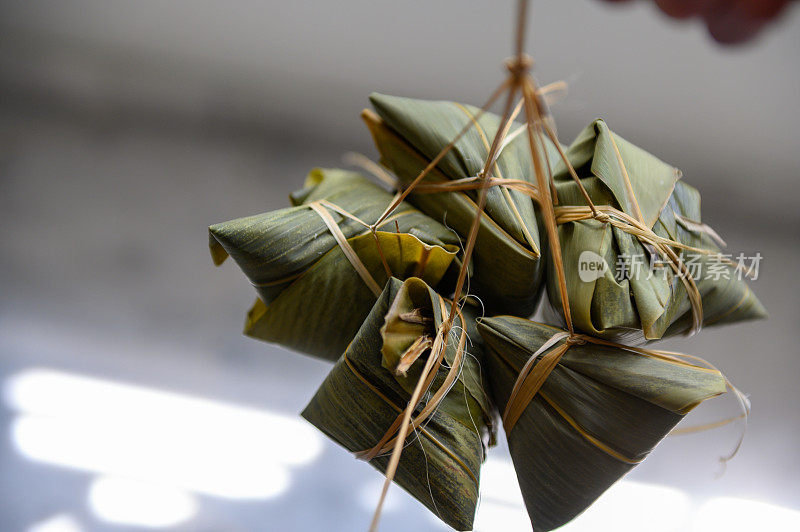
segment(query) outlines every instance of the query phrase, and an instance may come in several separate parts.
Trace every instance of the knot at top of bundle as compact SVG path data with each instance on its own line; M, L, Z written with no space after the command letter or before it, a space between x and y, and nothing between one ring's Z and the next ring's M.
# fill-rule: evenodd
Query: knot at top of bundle
M523 55L513 56L505 61L506 68L507 68L512 76L518 79L520 78L532 68L534 61L530 55L526 54L521 54Z

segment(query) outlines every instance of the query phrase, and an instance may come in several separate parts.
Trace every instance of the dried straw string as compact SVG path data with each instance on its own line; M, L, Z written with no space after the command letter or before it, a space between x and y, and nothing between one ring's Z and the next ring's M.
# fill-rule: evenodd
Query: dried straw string
M742 266L726 258L717 251L690 246L669 238L663 237L657 234L646 225L622 211L607 205L594 205L595 213L591 212L591 207L583 206L561 206L555 208L556 220L559 225L565 223L586 220L594 218L603 223L609 223L636 237L640 240L650 244L657 242L664 246L685 250L700 254L719 257L724 262L743 271L748 277L752 277L752 272L742 268ZM689 231L706 234L723 247L727 245L713 228L705 224L695 222L674 213L677 221Z
M525 108L529 145L540 197L539 202L545 224L547 235L560 289L560 295L563 313L570 336L575 335L567 293L566 278L563 263L558 233L555 221L554 208L549 181L546 177L542 162L539 157L540 151L537 144L544 144L541 128L541 115L537 106L538 102L535 96L535 83L530 75L526 75L523 84L523 95L525 102ZM551 170L547 167L548 175ZM562 158L566 160L565 153ZM525 0L520 1L525 4ZM558 145L557 138L555 144Z
M633 190L631 181L619 149L614 137L613 132L609 135L615 154L616 160L622 172L625 186L626 188L626 194L634 207L638 221L644 224L644 218L637 199Z
M376 177L382 183L395 190L397 181L396 177L389 172L382 166L376 163L363 154L356 152L348 152L343 155L342 159L345 164L359 167Z
M489 187L488 180L484 180L484 184L480 190L477 212L468 236L467 243L464 254L464 264L460 270L454 293L460 295L466 280L467 269L466 265L473 251L481 215L484 208ZM483 170L479 173L479 177L485 176L489 168L495 165L501 144L508 131L511 118L513 99L516 90L514 84L509 91L501 126L490 148ZM447 338L452 327L456 315L461 316L458 298L454 298L446 320L437 332L437 339L442 338L442 351L446 348ZM400 432L396 438L395 448L390 463L390 469L393 462L399 462L399 453L397 449L405 439L403 425L401 425ZM466 335L465 331L462 327L462 333L457 352L459 359L463 351ZM438 401L432 401L425 407L431 411L438 405ZM383 487L387 489L390 481L389 468L387 470L387 481ZM375 453L381 442L366 454L366 456ZM449 388L449 384L441 387L437 394ZM406 412L406 418L410 417L410 407ZM452 369L457 368L457 363L452 363ZM409 424L404 418L404 425ZM445 396L442 392L440 400ZM375 516L379 516L377 510ZM382 497L380 503L384 502Z
M510 126L514 95L520 87L524 72L530 67L531 61L523 55L524 21L528 0L520 0L519 7L517 46L517 57L507 65L511 75L503 82L476 116L476 121L502 93L508 90L507 98L500 127L487 156L483 170L477 176L483 180L480 188L476 214L467 239L462 265L457 280L452 303L446 320L438 329L434 344L425 367L429 372L432 367L431 359L441 360L456 315L460 314L459 297L466 281L468 264L474 247L480 220L486 201L488 190L490 186L488 178L489 171L495 164L501 146ZM386 470L386 479L370 527L371 532L377 531L378 526L385 498L399 462L404 442L411 424L411 413L417 402L426 377L419 380L399 427L391 457ZM434 168L456 143L474 124L470 120L454 139L447 145L394 201L375 224L381 223L429 172ZM466 334L464 331L456 353L462 352ZM458 368L457 364L452 364L452 368Z
M519 75L512 71L511 75L492 96L487 104L478 114L476 118L482 115L491 104L509 86L501 125L490 149L483 169L477 176L483 180L479 193L476 214L466 242L462 265L460 269L454 292L455 296L451 303L447 318L439 328L424 369L431 371L431 360L435 359L441 361L455 317L460 314L460 298L467 276L467 268L475 243L481 216L485 205L490 182L485 178L490 170L496 163L500 148L510 126L514 98L518 85ZM421 377L404 412L396 434L390 460L385 472L386 477L370 528L371 532L377 531L386 495L393 479L402 453L403 445L412 424L411 415L419 400L424 381L432 380L436 372ZM398 197L382 216L387 216L433 168L455 144L474 124L470 120L453 141L448 144ZM451 384L447 380L456 378L460 364L453 363L443 386L436 392L423 411L433 412L448 390ZM393 433L395 422L381 441L364 455L365 459L380 452L379 445ZM466 339L466 333L462 328L462 333L456 353L460 362Z
M430 182L421 183L415 187L414 194L428 194L446 192L454 192L470 190L479 190L483 185L484 181L488 181L490 187L497 186L519 191L534 199L538 199L538 190L536 186L522 179L506 178L492 176L488 176L484 178L475 176L453 180Z
M549 349L559 341L570 337L570 333L565 331L553 334L538 350L530 356L525 364L521 369L510 394L506 408L502 415L502 420L505 431L509 434L527 405L541 386L544 380L533 386L524 386L526 379L535 365L541 365L549 368L552 359L558 360L568 344L564 343L559 348L546 355L547 359L543 358L540 363L537 358ZM540 372L540 376L548 377L549 373Z
M344 254L355 270L376 297L381 296L382 290L351 246L336 222L326 209L327 205L323 206L323 202L317 201L308 205L313 210L320 216L334 237ZM384 259L384 263L387 269L389 268ZM390 270L388 275L392 276Z
M720 372L725 380L726 385L733 393L738 402L741 411L740 415L734 416L714 422L686 427L671 430L670 435L679 435L699 432L723 426L738 420L742 419L744 424L736 444L732 450L728 455L719 458L723 466L737 454L744 440L746 433L748 420L751 408L751 404L749 399L746 394L736 387L725 375ZM660 351L660 353L667 356L680 357L695 361L713 370L719 371L714 365L699 357L678 353L666 351Z

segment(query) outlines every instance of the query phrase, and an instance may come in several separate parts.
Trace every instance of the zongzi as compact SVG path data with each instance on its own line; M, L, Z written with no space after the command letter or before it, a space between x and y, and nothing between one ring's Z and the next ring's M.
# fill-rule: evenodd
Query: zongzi
M477 326L484 342L485 358L494 400L504 417L504 428L526 506L535 531L546 531L561 526L583 511L609 487L644 458L654 447L688 412L702 401L726 392L726 381L718 371L696 366L668 357L649 356L634 349L572 340L566 331L517 317L501 316L481 319ZM538 375L540 388L535 389L523 378L521 387L516 385L521 370L532 363L543 364L551 353L557 355L548 362L553 365L551 373ZM508 405L513 394L514 405Z
M370 99L377 113L365 110L362 115L373 136L382 163L398 176L400 189L414 180L433 159L444 149L466 124L473 123L473 127L464 134L431 172L421 181L421 185L440 184L477 176L482 169L492 141L500 126L501 118L489 112L480 115L477 108L452 102L427 101L373 94ZM481 299L490 313L499 312L522 316L532 315L537 303L544 269L541 259L542 247L533 200L521 190L501 185L489 188L485 209L477 235L473 259L474 270L470 282L470 291ZM434 218L454 229L465 239L477 211L476 190L417 192L425 187L419 186L413 190L408 200ZM525 135L518 135L525 126L515 123L491 172L493 177L511 179L533 183L531 155ZM555 147L547 143L549 160L554 162L558 154Z
M392 277L355 337L301 415L348 450L357 454L370 449L379 443L407 405L432 349L420 351L420 347L430 346L446 318L449 306L419 278L411 278L402 283ZM394 479L402 487L456 530L471 530L478 499L480 471L487 443L491 440L492 412L482 379L480 343L474 320L465 312L456 318L438 370L415 415L429 402L436 391L444 388L446 395L407 439ZM369 461L378 470L385 471L390 458L383 452ZM471 343L458 342L461 331L471 335ZM458 376L448 385L447 375Z
M341 170L316 169L310 173L304 189L292 195L293 207L213 225L209 228L211 253L217 265L230 254L254 286L259 296L247 317L244 334L260 339L281 344L301 352L335 361L353 337L377 298L390 274L402 278L416 276L437 287L457 266L458 239L450 230L404 202L374 233L353 218L369 223L377 219L392 200L392 195L358 174ZM343 242L337 242L337 229Z
M565 153L580 182L579 186L565 162L558 160L553 175L558 203L555 207L572 317L575 327L591 335L630 341L652 340L690 330L695 319L705 325L766 317L765 310L748 286L735 264L721 260L714 233L700 222L700 196L697 190L681 181L680 171L613 133L601 119L584 129ZM636 232L651 234L683 247L671 246L685 269L677 271L668 266L668 260L648 243L648 237L638 238ZM550 261L547 288L551 305L560 311L560 293L553 265ZM583 196L581 184L594 205L604 208L594 218ZM628 223L609 223L615 212ZM701 302L693 305L690 297L695 288Z

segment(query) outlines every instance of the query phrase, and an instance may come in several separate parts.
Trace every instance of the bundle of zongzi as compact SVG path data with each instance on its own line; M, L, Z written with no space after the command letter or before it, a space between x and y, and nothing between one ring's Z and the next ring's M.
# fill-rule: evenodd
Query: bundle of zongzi
M439 329L446 318L449 306L419 278L411 278L403 283L393 278L388 283L355 337L301 415L348 450L358 454L372 449L380 443L407 404L426 364ZM422 409L432 407L432 396L441 389L446 395L407 439L394 480L449 525L458 530L471 530L478 498L480 469L491 430L491 408L482 380L479 334L473 332L471 344L458 339L462 332L476 331L474 319L461 313L456 319L440 365L414 416L420 415ZM373 452L372 465L383 472L387 466L389 452Z
M684 415L701 402L724 392L727 386L720 372L691 365L671 357L661 357L619 346L599 345L578 337L569 338L565 331L516 317L502 316L479 320L478 327L484 341L485 359L494 400L504 415L504 424L511 454L527 509L535 531L551 530L569 521L585 509L619 478L641 461ZM533 370L521 379L521 386L515 386L518 376L529 361L536 363ZM553 371L533 376L539 363Z
M392 200L393 196L358 174L339 170L314 169L309 175L304 189L292 195L293 207L213 225L209 228L211 253L217 265L230 254L257 290L259 297L248 315L244 333L256 338L281 344L299 351L332 360L337 359L353 337L374 303L390 274L401 279L416 275L435 287L457 268L458 239L450 230L406 203L402 203L374 234L362 224L344 213L367 223L376 221Z
M382 164L392 170L400 180L399 187L409 184L456 136L465 125L474 122L474 126L461 137L408 198L411 202L432 217L453 228L465 238L477 212L476 190L432 190L429 185L475 177L482 169L493 139L500 126L500 117L489 112L480 116L477 108L452 102L435 102L373 94L371 101L377 112L365 111L361 114L370 130L379 152ZM475 246L470 291L479 296L489 311L528 316L535 310L542 278L541 245L533 201L523 190L504 185L490 187ZM490 169L491 177L532 183L532 166L527 137L518 134L524 126L514 123L495 165ZM553 144L547 144L549 160L554 161L558 155Z
M567 157L598 213L594 217L580 188L563 160L555 165L553 178L557 195L556 213L572 317L575 327L590 334L604 337L652 340L698 327L702 324L725 323L765 317L765 310L742 278L742 272L721 256L714 242L715 233L700 222L700 197L697 191L680 180L680 171L611 132L603 121L597 120L584 130L567 150ZM550 301L560 311L558 282L551 261L547 284ZM652 244L663 242L680 259L672 260Z

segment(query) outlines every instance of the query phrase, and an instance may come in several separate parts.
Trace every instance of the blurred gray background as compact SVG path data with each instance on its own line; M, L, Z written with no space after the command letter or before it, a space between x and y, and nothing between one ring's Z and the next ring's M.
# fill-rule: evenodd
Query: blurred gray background
M173 490L177 503L145 501L149 489L125 491L143 449L164 462L174 461L167 440L182 437L182 410L163 424L129 423L124 410L101 414L105 395L79 392L69 379L82 375L110 385L126 384L133 410L143 390L162 390L205 400L187 415L202 419L208 406L223 403L292 421L330 369L327 364L240 336L244 315L255 294L232 263L215 270L207 253L207 224L282 207L311 167L340 165L345 150L375 155L358 115L371 91L480 104L503 76L502 61L510 52L513 1L207 1L28 0L0 2L0 384L5 389L0 411L0 530L136 530L150 514L164 517L156 527L173 530L365 530L380 486L380 475L297 422L298 437L311 451L289 467L267 450L239 456L252 461L252 477L275 488L270 496L219 496L153 470L143 479ZM529 39L539 81L567 80L571 94L554 108L562 142L569 142L592 118L603 117L616 132L684 170L684 178L703 192L704 219L726 238L731 253L763 254L759 278L752 286L770 312L771 320L703 331L698 337L661 344L703 356L718 366L753 399L753 412L744 446L720 478L717 458L734 447L740 425L666 440L622 487L643 498L609 496L572 526L574 530L749 530L756 521L770 530L790 530L800 522L800 408L797 383L800 378L798 272L800 73L800 9L793 5L781 22L748 45L724 49L710 40L701 24L669 21L647 1L617 6L594 0L534 1ZM489 531L527 529L503 442L492 457L478 528ZM441 530L427 511L395 488L382 530ZM137 430L137 445L123 438L114 464L90 451L94 431ZM225 439L217 445L213 428L200 433L195 474L239 448ZM737 412L734 400L724 397L699 408L686 423L714 420ZM29 429L36 416L68 422L64 431ZM264 472L273 460L282 463L283 484ZM62 439L87 456L64 459ZM620 517L638 506L638 521ZM264 441L284 436L278 427Z

